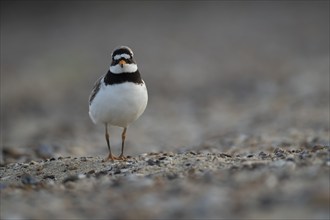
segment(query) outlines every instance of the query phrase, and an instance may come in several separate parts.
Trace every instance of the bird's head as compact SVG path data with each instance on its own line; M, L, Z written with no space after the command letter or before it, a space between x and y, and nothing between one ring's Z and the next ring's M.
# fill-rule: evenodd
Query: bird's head
M111 58L112 56L112 61L110 67L110 71L115 74L125 73L136 72L137 70L137 65L134 60L133 57L133 53L131 49L129 47L125 46L123 46L116 48L112 53Z

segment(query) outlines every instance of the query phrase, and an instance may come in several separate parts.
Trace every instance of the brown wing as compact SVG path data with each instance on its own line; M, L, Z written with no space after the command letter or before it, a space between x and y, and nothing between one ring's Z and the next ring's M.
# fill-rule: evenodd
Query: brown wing
M100 88L101 84L101 80L103 79L104 75L100 77L95 83L91 93L89 97L89 105L91 104L96 95Z

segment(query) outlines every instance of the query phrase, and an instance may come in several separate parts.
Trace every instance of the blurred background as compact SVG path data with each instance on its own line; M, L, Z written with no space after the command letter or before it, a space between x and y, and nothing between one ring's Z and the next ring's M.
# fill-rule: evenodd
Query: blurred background
M128 129L125 153L134 156L145 152L176 151L203 144L210 140L233 135L257 135L280 136L292 131L321 133L327 135L329 131L329 1L248 1L190 1L160 1L124 2L100 1L1 1L1 144L5 155L25 155L29 157L46 157L55 155L88 156L106 156L107 149L102 125L94 125L88 115L88 98L95 81L109 69L111 51L117 46L126 45L132 48L141 73L147 84L149 95L149 102L145 113ZM112 150L119 155L121 129L113 127L111 131Z

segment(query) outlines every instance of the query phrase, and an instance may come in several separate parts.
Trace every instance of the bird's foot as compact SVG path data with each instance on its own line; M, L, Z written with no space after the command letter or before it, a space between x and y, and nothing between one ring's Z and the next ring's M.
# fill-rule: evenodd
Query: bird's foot
M112 162L116 160L125 161L127 160L127 156L126 158L122 153L119 157L114 156L111 154L109 154L106 158L101 161L103 162L112 161Z
M127 159L127 157L126 157L122 154L116 159L119 160L126 161Z
M118 160L119 159L111 154L110 153L107 157L102 160L102 162L112 161L113 163L114 160Z

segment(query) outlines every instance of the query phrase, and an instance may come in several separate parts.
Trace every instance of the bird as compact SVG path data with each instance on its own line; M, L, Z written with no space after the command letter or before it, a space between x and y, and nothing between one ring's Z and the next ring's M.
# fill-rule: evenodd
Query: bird
M107 73L101 76L95 83L89 98L89 115L92 121L96 124L103 124L105 128L105 137L109 153L104 161L124 160L128 159L124 155L124 149L127 129L129 125L140 117L145 110L148 102L148 94L146 85L139 72L137 64L134 59L132 50L126 46L121 46L114 49L111 55L111 63ZM118 157L114 156L111 150L108 126L115 126L123 128L121 136L122 141L121 146L121 153Z

